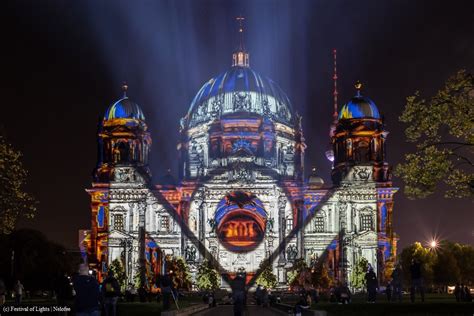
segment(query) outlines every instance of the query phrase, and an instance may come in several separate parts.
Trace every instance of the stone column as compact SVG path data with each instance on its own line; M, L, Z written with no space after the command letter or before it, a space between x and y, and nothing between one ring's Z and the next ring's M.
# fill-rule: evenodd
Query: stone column
M297 210L297 219L296 217L297 223L296 222L297 231L297 242L298 258L303 258L304 256L304 224L303 220L304 202L303 200L298 200L296 201L295 202L295 206Z
M283 245L282 246L281 248L282 250L279 254L279 259L278 261L279 265L284 265L286 260L285 259L285 255L286 245L284 241L285 235L286 237L286 232L285 211L287 200L284 194L283 193L279 196L278 201L278 209L279 231L279 244Z
M138 257L140 270L140 275L141 285L145 284L146 280L145 271L146 260L145 255L145 219L146 201L140 201L138 204L139 225L138 230L139 228L139 243L138 247L139 255Z
M201 203L198 210L199 214L199 222L200 220L199 229L199 240L204 242L206 229L207 219L207 204L205 203Z

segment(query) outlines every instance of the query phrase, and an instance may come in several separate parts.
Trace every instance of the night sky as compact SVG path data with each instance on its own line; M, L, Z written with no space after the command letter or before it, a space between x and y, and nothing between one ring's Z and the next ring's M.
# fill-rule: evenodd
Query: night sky
M404 127L398 120L408 95L419 89L428 97L438 90L447 78L459 69L474 70L474 1L265 1L50 1L3 1L0 16L1 29L0 89L1 101L0 126L12 144L23 152L25 165L31 174L27 188L40 202L35 220L23 220L19 226L40 229L51 239L73 249L77 244L78 229L87 229L90 225L89 195L84 190L91 185L91 172L96 163L96 139L97 123L109 105L121 96L121 83L126 80L129 86L129 97L142 106L153 140L151 163L155 181L169 168L177 170L176 148L179 118L185 115L194 96L204 82L228 69L231 63L231 52L237 45L235 17L241 14L246 17L246 47L250 54L250 64L253 69L277 82L288 95L295 109L302 114L307 146L306 159L307 173L315 165L328 184L331 166L324 155L328 145L328 130L331 120L332 98L332 48L338 48L338 59L340 106L355 94L353 83L359 79L364 83L363 94L372 98L385 118L389 134L387 151L389 162L395 165L414 146L405 142ZM416 240L427 242L433 235L474 245L474 207L469 200L446 200L440 192L424 200L408 200L401 191L395 197L394 220L402 247ZM394 186L401 186L399 179L394 179Z

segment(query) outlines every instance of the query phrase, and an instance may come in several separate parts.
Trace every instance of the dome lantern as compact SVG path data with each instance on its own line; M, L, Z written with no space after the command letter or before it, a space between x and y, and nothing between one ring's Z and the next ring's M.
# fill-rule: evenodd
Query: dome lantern
M244 35L243 20L244 22L245 18L241 16L239 16L235 19L239 22L239 28L238 30L240 39L239 40L239 47L232 55L232 66L234 67L238 66L239 67L249 67L249 55L247 51L245 50L243 37Z

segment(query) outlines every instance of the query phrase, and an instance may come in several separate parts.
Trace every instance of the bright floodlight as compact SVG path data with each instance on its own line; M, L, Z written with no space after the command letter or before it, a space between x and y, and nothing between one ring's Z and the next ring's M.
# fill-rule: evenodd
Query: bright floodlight
M430 243L430 247L433 248L437 248L438 244L436 240L432 240Z

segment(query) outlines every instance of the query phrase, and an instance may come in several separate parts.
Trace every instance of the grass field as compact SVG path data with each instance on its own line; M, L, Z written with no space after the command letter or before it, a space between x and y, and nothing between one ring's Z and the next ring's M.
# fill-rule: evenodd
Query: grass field
M474 303L457 303L453 295L443 294L425 294L425 302L422 303L417 295L415 303L411 303L409 295L404 295L402 303L394 302L388 302L384 295L378 296L375 304L367 304L365 295L357 295L353 297L351 304L343 305L332 303L325 301L312 305L312 309L319 310L323 310L327 311L329 316L340 316L344 315L353 316L378 315L389 316L402 315L425 316L452 315L461 315L474 316Z

